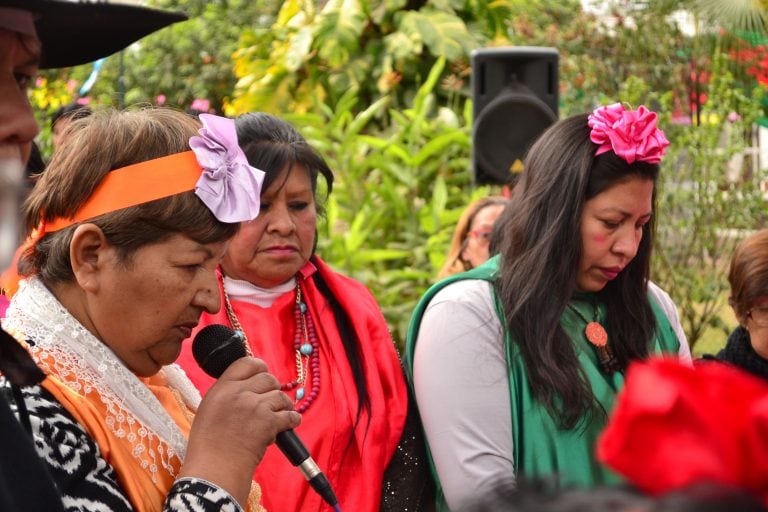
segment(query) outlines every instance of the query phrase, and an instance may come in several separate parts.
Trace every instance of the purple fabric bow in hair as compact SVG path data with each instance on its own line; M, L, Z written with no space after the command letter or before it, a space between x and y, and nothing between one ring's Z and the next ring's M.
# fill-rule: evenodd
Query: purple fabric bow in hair
M665 153L665 148L670 144L666 138L664 132L657 128L657 114L641 105L636 111L626 110L620 102L611 105L598 108L588 117L588 124L591 129L590 140L599 146L595 154L596 157L610 150L630 164L639 161L658 164Z
M190 137L190 146L203 170L195 190L196 194L221 222L233 223L251 220L257 217L260 207L260 195L265 173L249 165L244 153L238 144L234 120L208 114L199 114L203 126L199 131L199 136Z

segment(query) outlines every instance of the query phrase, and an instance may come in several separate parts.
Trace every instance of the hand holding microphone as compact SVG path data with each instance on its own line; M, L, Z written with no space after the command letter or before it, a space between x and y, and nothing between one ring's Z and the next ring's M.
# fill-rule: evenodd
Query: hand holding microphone
M298 426L301 420L300 415L294 411L292 401L279 388L279 383L275 377L267 372L267 365L262 361L254 358L236 357L231 364L219 371L220 378L203 399L193 421L185 460L179 476L188 476L206 479L224 488L241 504L246 503L255 468L262 458L267 448L275 439L279 432Z
M251 358L247 358L242 334L235 331L224 325L213 324L202 329L194 339L192 349L195 360L207 374L215 378L222 378L230 374L230 369L244 361L256 361L263 365L261 361ZM330 505L339 510L338 501L326 477L320 470L299 438L292 429L298 422L276 434L276 444L293 465L298 467L315 491ZM206 400L217 386L218 382L206 395ZM269 375L273 380L279 391L279 384L273 376ZM283 397L290 401L287 396L280 392Z

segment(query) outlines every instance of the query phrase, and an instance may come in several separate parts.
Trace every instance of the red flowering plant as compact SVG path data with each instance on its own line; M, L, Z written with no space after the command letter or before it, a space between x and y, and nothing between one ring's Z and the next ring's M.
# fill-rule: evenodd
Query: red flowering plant
M755 78L760 85L764 87L768 87L768 45L755 45L757 46L744 47L732 50L729 55L734 61L742 63L745 67L745 71L751 76Z
M700 363L694 368L682 364L676 360L660 358L632 364L628 370L625 387L620 395L607 427L598 442L597 457L643 491L656 495L697 483L710 482L751 490L768 502L768 383L729 365L715 361Z

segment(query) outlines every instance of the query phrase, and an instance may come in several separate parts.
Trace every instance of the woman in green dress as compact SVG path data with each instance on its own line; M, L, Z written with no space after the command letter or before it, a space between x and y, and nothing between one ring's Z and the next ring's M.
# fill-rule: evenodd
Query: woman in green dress
M630 362L657 353L671 353L690 361L690 352L681 331L676 310L669 296L649 281L655 193L660 162L668 142L656 125L656 114L641 106L635 111L616 104L560 121L548 129L530 149L518 190L496 225L495 243L500 254L474 270L442 280L424 295L413 316L405 352L430 451L433 471L440 488L439 508L458 510L501 480L519 477L552 479L562 486L610 484L620 479L594 459L594 442L605 424Z

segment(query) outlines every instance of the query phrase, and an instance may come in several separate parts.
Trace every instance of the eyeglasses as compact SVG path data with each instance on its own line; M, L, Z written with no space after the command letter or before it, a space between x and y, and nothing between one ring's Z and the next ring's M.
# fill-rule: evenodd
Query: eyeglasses
M469 235L470 235L476 239L478 243L485 245L489 244L491 240L492 236L492 231L487 229L477 229L469 231Z
M751 309L747 312L747 316L750 316L755 324L760 327L768 327L768 307L756 307Z

